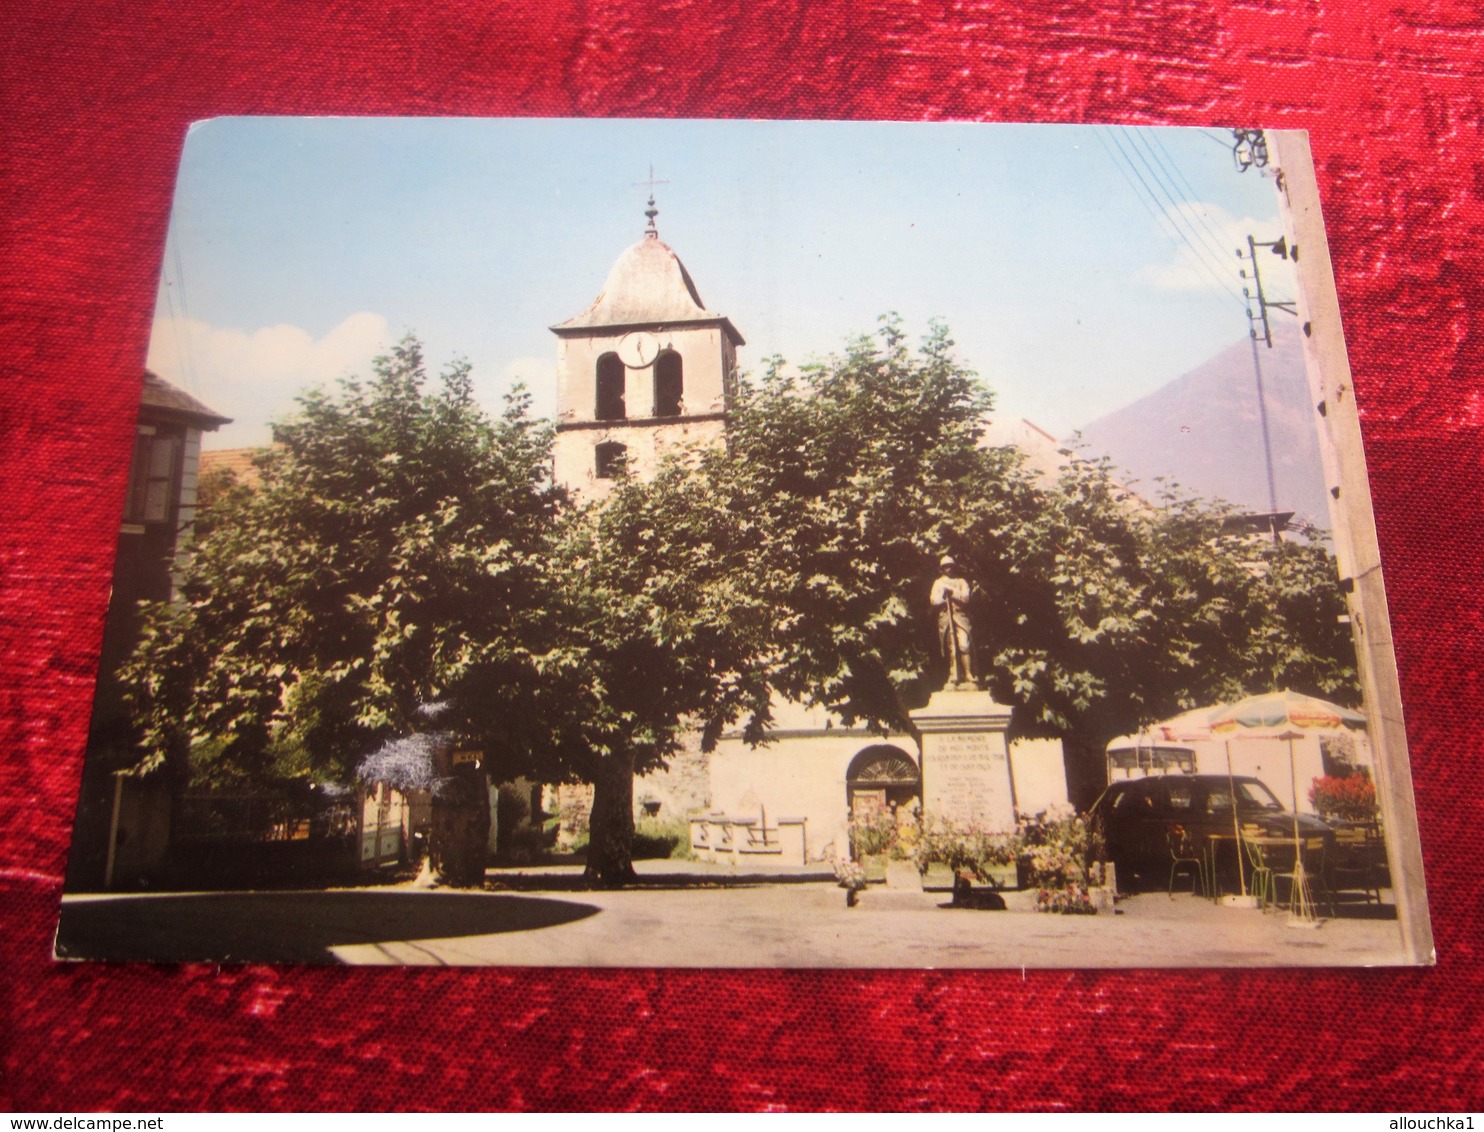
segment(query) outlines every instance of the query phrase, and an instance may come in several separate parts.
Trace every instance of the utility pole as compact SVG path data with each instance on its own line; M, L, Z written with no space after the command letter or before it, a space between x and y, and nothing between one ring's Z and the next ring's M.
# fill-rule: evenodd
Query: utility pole
M1236 253L1239 259L1247 259L1251 264L1257 299L1260 311L1264 338L1269 349L1273 347L1268 313L1268 308L1279 309L1297 317L1296 302L1271 300L1266 297L1255 252L1256 247L1266 247L1282 259L1296 262L1298 258L1298 247L1288 248L1285 236L1275 241L1256 241L1249 233L1247 237L1248 251L1245 255L1239 248ZM1243 295L1249 299L1249 319L1251 294L1244 285ZM1240 272L1242 279L1248 277L1245 268Z
M1254 315L1252 303L1254 297L1250 288L1244 285L1243 294L1246 301L1260 421L1264 452L1269 502L1269 528L1273 540L1276 544L1280 538L1274 464L1263 377L1258 348L1258 316ZM1275 241L1257 241L1249 234L1247 238L1247 253L1237 248L1236 257L1250 261L1264 340L1268 348L1273 348L1268 309L1272 307L1297 316L1295 302L1269 300L1264 292L1255 249L1260 246L1270 248L1275 255L1288 260L1290 255L1284 236ZM1240 272L1242 279L1248 278L1245 266ZM1292 259L1297 260L1297 248L1293 248Z

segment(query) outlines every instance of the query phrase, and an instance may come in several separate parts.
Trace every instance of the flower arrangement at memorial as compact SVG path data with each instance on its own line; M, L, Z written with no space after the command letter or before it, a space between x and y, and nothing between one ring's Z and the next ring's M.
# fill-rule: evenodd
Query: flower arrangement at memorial
M895 836L888 853L892 860L905 861L915 861L922 833L921 812L920 804L914 800L908 812L899 811L896 818Z
M1037 895L1036 911L1073 915L1096 915L1097 909L1086 888L1070 885L1063 889L1040 889Z
M926 873L933 864L945 865L958 876L969 876L987 883L993 870L1015 866L1020 852L1019 838L1013 833L992 833L975 826L958 826L928 818L923 825L914 859L920 872Z
M1377 817L1377 804L1375 786L1363 773L1344 777L1323 776L1314 779L1308 798L1322 817L1356 821L1371 821Z
M990 832L975 826L958 826L929 818L924 822L915 858L919 870L925 873L932 865L945 865L959 878L969 878L984 883L997 884L996 872L1013 866L1019 870L1022 885L1038 889L1036 910L1069 914L1093 914L1097 911L1088 888L1104 883L1103 837L1082 818L1069 811L1062 813L1042 813L1021 820L1014 832Z
M1021 820L1017 829L1021 848L1020 860L1025 867L1028 883L1041 888L1060 889L1072 885L1089 885L1101 881L1104 847L1101 835L1082 818L1073 813L1059 815L1049 811Z
M1102 883L1104 847L1101 834L1078 815L1070 813L1060 815L1048 811L1021 822L1018 836L1022 844L1021 861L1029 884L1038 889L1036 911L1063 914L1095 914L1097 909L1088 892L1089 886Z

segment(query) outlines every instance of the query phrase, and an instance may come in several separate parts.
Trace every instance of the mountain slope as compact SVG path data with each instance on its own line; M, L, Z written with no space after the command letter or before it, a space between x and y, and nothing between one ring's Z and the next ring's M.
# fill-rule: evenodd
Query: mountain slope
M1108 455L1135 489L1152 501L1158 500L1160 477L1179 485L1186 493L1225 500L1247 511L1268 511L1270 506L1257 393L1250 344L1242 339L1201 365L1140 400L1088 424L1080 432L1079 454L1089 457ZM1273 459L1277 506L1328 530L1331 525L1319 451L1315 417L1305 373L1300 332L1286 325L1274 328L1274 348L1258 342Z

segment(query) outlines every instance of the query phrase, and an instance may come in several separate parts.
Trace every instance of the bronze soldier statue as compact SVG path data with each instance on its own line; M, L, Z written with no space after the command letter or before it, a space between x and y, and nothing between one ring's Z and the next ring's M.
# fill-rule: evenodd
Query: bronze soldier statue
M978 682L973 656L974 638L969 606L973 593L971 584L965 579L952 556L946 554L940 559L941 576L934 582L930 595L931 606L937 612L940 651L949 664L948 687L958 688L966 685L977 688Z

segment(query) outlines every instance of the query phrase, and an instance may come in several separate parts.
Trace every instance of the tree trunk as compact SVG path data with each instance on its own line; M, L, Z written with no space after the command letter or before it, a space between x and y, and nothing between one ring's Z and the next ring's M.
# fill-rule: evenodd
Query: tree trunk
M1064 762L1069 800L1078 811L1086 811L1103 791L1107 784L1106 743L1113 737L1095 738L1076 732L1071 732L1062 736Z
M625 754L604 759L594 780L594 796L589 825L589 841L584 879L591 884L603 887L618 887L638 879L632 864L632 845L634 832L633 803L634 773L632 755Z
M452 887L476 887L483 883L490 823L489 799L486 774L477 763L466 763L451 768L433 793L429 847L430 864L439 883Z

